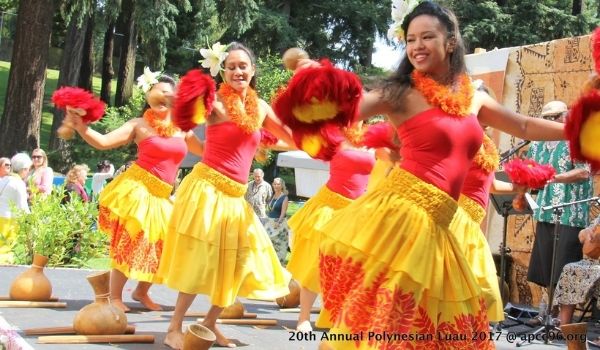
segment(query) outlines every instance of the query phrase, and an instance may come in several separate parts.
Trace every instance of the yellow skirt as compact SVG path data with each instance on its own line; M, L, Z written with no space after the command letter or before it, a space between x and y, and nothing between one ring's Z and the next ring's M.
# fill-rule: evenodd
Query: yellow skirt
M0 264L14 264L14 254L12 251L13 246L17 236L18 227L15 218L8 218L0 217Z
M482 290L488 309L487 311L489 320L495 322L504 320L503 305L499 288L495 265L492 254L487 241L481 230L481 224L486 214L485 209L481 207L478 203L465 196L461 195L459 199L459 207L450 225L450 229L455 235L463 250L465 256Z
M325 224L328 222L337 210L347 206L352 200L332 191L325 186L323 186L318 193L306 202L303 207L294 214L290 219L288 223L294 235L294 240L292 245L290 258L286 268L292 275L294 279L298 281L300 285L316 293L320 292L319 274L318 272L319 260L320 232Z
M110 248L111 266L125 274L127 277L146 282L161 283L161 279L156 275L163 250L163 241L166 234L172 210L172 204L169 197L173 187L134 163L130 168L110 182L99 195L99 228L110 236Z
M370 191L376 188L378 184L382 182L387 176L391 170L394 166L394 163L390 161L380 159L376 159L374 166L371 172L368 180L367 191Z
M333 349L438 349L442 348L483 349L495 348L493 342L488 341L489 329L485 303L481 291L456 239L448 228L458 204L444 192L399 168L395 168L377 188L361 197L337 213L324 228L320 250L320 273L324 312L320 316L334 323L325 341Z
M236 182L200 162L184 179L176 192L174 209L169 228L159 272L169 287L190 294L207 294L212 304L223 307L233 304L237 296L264 300L273 300L289 293L288 283L292 277L281 265L267 233L251 207L243 197L247 186Z

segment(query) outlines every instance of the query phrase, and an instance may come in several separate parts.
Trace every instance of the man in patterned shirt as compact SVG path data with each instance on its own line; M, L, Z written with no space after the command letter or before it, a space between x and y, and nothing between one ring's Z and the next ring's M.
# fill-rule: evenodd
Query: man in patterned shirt
M527 280L543 287L549 287L551 280L552 255L555 220L553 211L542 211L541 207L582 200L592 197L593 188L589 165L582 163L572 163L567 141L546 141L542 142L533 142L526 156L541 164L550 164L556 171L556 176L538 193L536 201L540 209L534 210L534 218L537 222L535 239L528 271ZM578 238L578 232L589 225L589 203L581 204L563 207L559 223L558 233L559 237L557 249L553 281L555 285L565 264L572 262L582 259L582 246ZM567 107L565 103L560 101L552 101L545 105L542 110L541 117L565 123L567 114Z
M266 205L269 198L274 194L271 186L268 182L264 181L264 173L262 169L256 168L253 172L253 176L254 180L249 183L245 197L245 199L249 202L263 224L264 224L267 218Z

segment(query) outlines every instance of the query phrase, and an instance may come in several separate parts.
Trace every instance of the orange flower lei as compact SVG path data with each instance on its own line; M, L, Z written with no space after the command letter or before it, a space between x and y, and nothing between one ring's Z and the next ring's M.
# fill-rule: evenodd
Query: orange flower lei
M426 99L428 103L441 109L448 114L465 117L469 115L473 93L473 88L469 77L465 74L459 75L456 89L440 84L433 79L415 69L412 73L412 78L414 86Z
M219 88L218 94L227 111L229 118L247 133L251 133L259 129L261 125L259 114L258 97L254 89L250 88L247 89L245 100L243 102L243 109L241 98L238 92L226 83L222 83Z
M181 130L174 125L171 121L166 119L169 112L162 113L158 113L150 108L149 108L143 113L143 118L157 133L159 135L163 137L171 137L176 133Z
M364 136L366 129L365 127L354 125L349 127L344 127L342 131L347 140L355 147L359 147L363 146Z
M482 169L490 173L498 168L499 164L499 154L497 149L494 143L488 136L484 134L483 142L480 148L475 156L473 160L474 164L478 165Z

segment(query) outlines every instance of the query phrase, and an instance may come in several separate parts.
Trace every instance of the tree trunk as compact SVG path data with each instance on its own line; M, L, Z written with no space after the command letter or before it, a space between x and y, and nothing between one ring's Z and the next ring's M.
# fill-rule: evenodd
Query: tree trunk
M121 49L119 65L119 69L115 99L115 106L122 106L126 104L132 96L135 70L135 64L137 37L134 19L135 0L122 0L121 25L123 35L123 43Z
M372 58L374 50L374 42L370 39L369 42L365 42L365 43L361 49L361 53L359 56L359 62L361 66L366 67L372 67Z
M111 104L111 86L112 80L114 76L113 63L114 35L115 25L112 21L108 24L108 26L104 36L103 56L102 65L102 75L101 98L109 107Z
M88 19L87 28L85 34L85 39L83 47L82 62L80 72L80 76L78 86L83 88L89 91L92 91L93 83L94 61L93 30L94 32L94 15L95 14L91 13Z
M14 42L2 120L0 122L0 154L4 156L11 156L20 151L30 150L39 147L39 138L48 55L53 22L54 0L41 1L37 0L21 0L19 3L16 28L16 34Z
M87 23L83 22L80 28L77 25L77 20L73 19L69 25L65 38L65 44L61 61L59 76L57 85L57 89L63 86L76 86L79 82L82 63L84 45L86 37ZM53 115L53 120L49 142L48 149L57 151L57 158L61 160L61 164L62 168L58 166L57 170L62 172L69 169L72 163L70 146L68 142L58 137L56 131L61 124L64 117L64 111L55 108Z
M583 0L573 0L572 9L572 15L579 15L582 13L583 9Z

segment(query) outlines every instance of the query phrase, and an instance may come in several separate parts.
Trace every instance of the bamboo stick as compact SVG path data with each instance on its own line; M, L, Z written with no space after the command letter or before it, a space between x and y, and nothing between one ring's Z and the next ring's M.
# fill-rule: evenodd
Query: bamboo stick
M188 311L185 315L185 317L206 317L207 312L202 312ZM258 314L254 313L244 313L242 317L244 319L252 319L257 318Z
M66 302L58 302L36 301L23 301L8 300L4 301L0 301L0 307L15 308L66 308L67 304Z
M43 344L73 344L96 343L154 343L154 335L78 335L57 335L53 336L44 336L38 337L38 343Z
M279 311L285 313L298 313L300 312L300 308L280 308ZM320 313L322 309L318 308L311 308L311 313Z
M24 331L25 335L31 336L50 335L66 335L77 334L72 326L65 326L63 327L55 327L35 328L25 329ZM126 329L124 334L135 334L135 326L131 325L127 325Z
M257 325L272 326L277 325L278 320L272 319L217 319L217 324L241 325ZM196 322L203 322L204 320L200 317Z
M9 297L11 296L0 296L0 301L11 301L14 300ZM54 296L52 296L46 301L51 302L55 302L59 300L59 298Z

